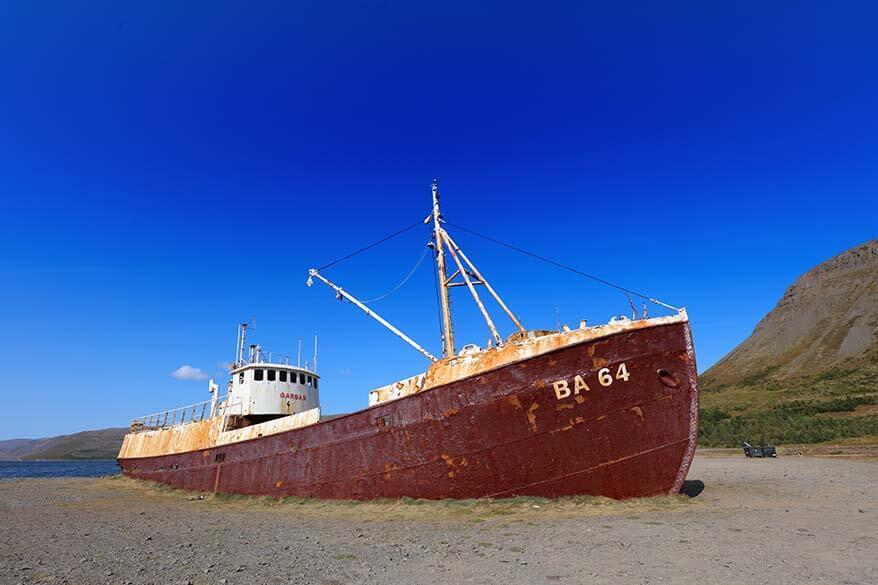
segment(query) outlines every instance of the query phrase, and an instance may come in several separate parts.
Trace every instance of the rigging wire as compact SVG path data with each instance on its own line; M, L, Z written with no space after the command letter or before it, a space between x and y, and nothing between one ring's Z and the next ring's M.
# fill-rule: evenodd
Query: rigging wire
M396 286L387 292L375 298L361 301L365 304L372 303L383 299L395 292L408 282L408 281L420 267L427 255L427 253L430 249L425 246L423 252L413 268L410 271Z
M418 221L402 229L379 240L360 249L346 255L316 269L320 271L324 270L341 262L357 255L398 236L420 225L423 225L423 221Z
M665 303L657 299L621 286L606 280L587 273L537 254L528 251L477 232L451 222L445 222L457 229L481 238L549 264L608 286L649 301L661 306L674 310L680 309Z

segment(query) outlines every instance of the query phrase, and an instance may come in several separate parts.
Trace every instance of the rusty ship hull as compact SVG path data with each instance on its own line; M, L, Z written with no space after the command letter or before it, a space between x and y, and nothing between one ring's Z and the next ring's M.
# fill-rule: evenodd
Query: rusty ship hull
M493 498L519 495L542 496L597 495L621 499L679 492L694 455L698 426L698 392L695 360L688 319L658 319L599 335L574 335L569 343L546 347L525 359L513 359L434 383L432 387L381 403L361 411L282 432L218 446L144 456L136 448L124 446L118 461L126 476L197 491L345 499L401 498Z

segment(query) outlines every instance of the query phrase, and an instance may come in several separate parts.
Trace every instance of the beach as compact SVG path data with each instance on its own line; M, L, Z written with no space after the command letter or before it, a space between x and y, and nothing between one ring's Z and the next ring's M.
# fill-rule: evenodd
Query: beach
M214 496L180 491L119 477L0 480L0 583L175 583L210 584L309 583L324 585L351 583L737 583L878 583L878 506L875 489L878 484L878 463L874 458L783 456L775 460L748 460L737 452L699 453L690 472L686 495L620 502L590 498L555 501L522 498L508 501L422 502L405 500L359 503Z

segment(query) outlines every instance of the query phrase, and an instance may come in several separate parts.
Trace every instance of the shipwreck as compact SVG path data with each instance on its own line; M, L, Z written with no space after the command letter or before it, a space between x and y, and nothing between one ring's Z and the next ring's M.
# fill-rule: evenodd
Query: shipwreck
M423 373L369 391L368 408L332 418L321 415L316 355L310 364L272 356L257 345L246 346L247 324L240 325L235 356L225 393L211 380L211 400L134 419L117 458L125 475L197 491L304 497L358 499L391 498L495 498L524 495L551 497L588 494L621 499L679 492L694 456L698 427L698 392L695 357L687 312L645 295L638 295L672 313L651 318L643 311L602 324L542 330L527 329L454 239L440 210L438 185L433 181L431 214L423 221L431 230L429 249L435 263L441 319L441 356L436 356L322 273L327 267L309 270L308 284L323 283L421 353L430 363ZM468 289L491 335L487 347L456 345L449 296L455 286ZM492 298L516 331L502 337L481 295Z

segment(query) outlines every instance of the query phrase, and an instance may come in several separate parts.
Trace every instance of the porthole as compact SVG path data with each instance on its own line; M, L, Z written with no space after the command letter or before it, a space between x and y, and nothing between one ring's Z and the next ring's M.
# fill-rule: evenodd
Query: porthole
M677 388L679 384L677 379L675 375L671 372L663 368L657 370L657 374L662 383L666 386L670 388Z

